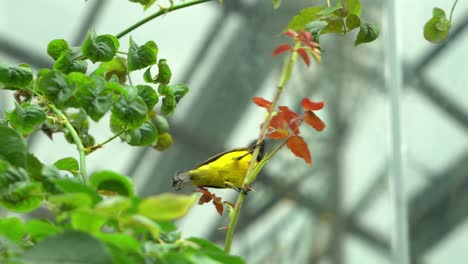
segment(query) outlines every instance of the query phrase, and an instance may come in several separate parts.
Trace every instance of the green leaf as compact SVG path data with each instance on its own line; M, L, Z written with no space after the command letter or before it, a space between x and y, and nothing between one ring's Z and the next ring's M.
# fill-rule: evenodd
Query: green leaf
M74 193L67 193L49 196L48 201L49 203L58 207L62 210L64 211L73 210L79 208L87 208L91 207L93 202L91 197L86 193L78 192Z
M107 217L101 215L94 212L89 209L82 209L71 212L71 225L74 229L87 232L94 233L98 233L107 221Z
M136 87L138 91L138 96L142 98L145 103L147 107L147 109L151 109L158 103L159 99L157 94L154 89L150 86L146 85L137 85Z
M320 12L326 8L326 6L322 6L318 7L309 7L301 10L298 15L294 16L289 23L287 27L287 29L291 29L295 31L297 31L305 28L306 24L315 20L321 17L322 16L318 13Z
M38 181L42 179L42 170L44 166L33 154L29 153L27 153L27 156L26 169L30 178Z
M29 212L39 207L42 202L42 191L41 184L36 182L23 181L21 182L17 182L9 185L8 188L3 188L0 192L0 205L11 211L16 212L23 212L21 213Z
M167 120L164 116L154 114L151 118L151 123L155 125L157 129L159 134L167 133L169 130L169 124Z
M65 263L82 264L111 264L113 263L110 251L106 247L104 244L92 236L85 233L74 231L66 231L64 233L49 237L40 242L30 249L26 251L22 257L23 264L61 264Z
M436 7L434 7L433 10L433 17L437 17L441 19L445 19L446 18L446 14L444 10L440 8Z
M26 231L31 238L32 240L37 241L44 239L46 237L62 232L62 228L52 224L48 221L43 219L30 219L26 224Z
M361 44L364 43L370 42L376 39L379 35L379 29L375 25L365 22L361 21L360 28L360 30L356 38L354 45L356 46Z
M170 193L163 194L146 198L141 201L138 207L138 212L143 215L154 220L164 221L177 219L187 214L189 210L193 205L197 198L197 196L195 195L188 196L184 195L178 195Z
M58 160L53 164L57 169L62 170L73 172L77 172L79 169L79 164L77 160L75 158L71 157L67 157Z
M32 82L33 76L30 66L24 64L17 67L11 67L4 65L0 64L0 84L3 84L5 89L21 89L26 87Z
M198 252L203 254L216 261L220 263L227 264L242 264L246 262L240 257L236 256L232 256L227 253L216 245L214 244L210 241L204 239L192 237L193 238L188 238L187 240L192 242L199 246L195 248Z
M82 51L85 56L90 59L93 63L99 61L108 61L112 60L118 50L120 44L118 40L115 36L111 35L103 35L95 36L95 34L88 33L88 36L82 46Z
M128 71L132 71L144 68L152 65L156 63L158 48L156 44L152 41L148 41L145 45L139 46L134 42L132 38L130 38L130 44L127 61L128 61Z
M110 197L102 201L96 205L94 210L99 213L104 215L111 216L115 217L120 215L125 211L131 208L132 206L132 202L130 198L123 196L113 196L115 197Z
M130 128L137 128L142 125L146 118L148 109L144 100L137 96L135 97L130 97L128 98L124 96L120 96L119 100L116 102L112 108L112 114L115 118L126 126Z
M71 52L72 51L68 50L63 52L53 65L53 69L62 72L66 74L73 72L77 72L86 73L87 69L87 65L86 61L73 59L71 55Z
M73 91L74 86L68 84L67 81L66 76L62 73L56 70L52 70L42 75L38 80L37 85L39 92L40 92L52 101L58 106L60 107L64 105L68 99L72 97L74 90Z
M273 8L276 9L277 9L281 6L282 0L272 0Z
M9 120L12 127L16 129L19 133L24 134L29 134L33 132L37 126L43 123L46 119L46 115L44 110L38 105L32 104L25 102L20 105L16 105L15 109L10 113L6 113L6 115Z
M132 216L125 217L121 219L122 223L123 223L125 228L128 228L132 230L136 233L144 233L149 232L154 239L159 239L160 233L160 229L159 225L150 219L145 216L141 215L130 215Z
M106 243L128 252L133 252L141 254L141 250L139 242L132 236L128 234L120 233L97 233L93 235L98 238L102 241Z
M86 82L79 86L79 87L74 94L81 106L91 118L93 121L98 121L111 109L114 95L112 90L106 89L106 81L101 77L93 77Z
M26 232L25 224L18 218L16 217L9 217L7 218L0 218L0 235L2 235L6 237L12 241L17 243L22 240L22 239Z
M424 29L424 38L430 42L435 44L443 42L448 37L449 31L451 27L451 21L446 18L445 11L437 7L433 9L433 17L425 24Z
M332 33L339 34L341 34L340 35L345 33L345 26L344 22L342 18L337 16L331 16L333 17L329 19L328 24L326 27L321 30L320 34Z
M14 166L21 167L26 167L27 153L26 143L23 138L18 132L4 124L0 123L0 160L5 160Z
M158 63L158 65L159 71L155 81L162 84L168 84L170 81L172 74L172 73L167 63L167 60L165 59L160 59Z
M153 5L156 1L157 0L128 0L131 2L139 3L144 6L144 10L146 10Z
M347 5L349 13L352 14L356 15L359 19L359 17L361 14L361 5L360 0L346 0Z
M176 103L180 103L178 102L188 93L189 89L185 84L182 83L178 84L170 85L170 87L174 96Z
M134 196L134 188L133 183L130 178L112 171L103 170L105 171L101 171L93 173L90 178L90 185L94 188L99 192L106 193L116 193L123 196Z
M169 115L173 113L176 107L176 102L175 98L173 94L169 94L164 97L162 102L161 109L162 114L167 115Z
M40 106L32 104L26 102L21 104L21 106L17 105L15 109L8 115L9 120L11 125L21 133L28 134L34 131L35 127L43 123L46 119L46 115L44 110Z
M157 138L159 134L157 128L151 123L147 121L141 125L139 128L132 130L129 131L125 134L124 139L129 145L136 146L149 146L153 144L153 143Z
M55 39L50 42L49 43L47 47L47 54L51 56L54 60L57 60L63 52L71 50L70 49L70 47L66 40L62 39Z
M122 83L122 84L126 82L127 74L127 63L125 59L117 56L112 59L112 60L107 62L103 62L99 67L97 71L97 72L102 71L105 75L106 79L109 80L114 75L118 77L120 83Z
M347 16L346 20L346 24L348 31L350 31L356 28L360 27L360 19L357 15L351 14Z
M318 36L321 32L328 24L328 22L319 20L315 20L315 21L310 22L305 25L305 29L310 32L313 36Z
M87 185L85 185L81 183L74 179L57 179L53 180L54 185L55 184L65 193L82 193L86 194L91 198L92 204L95 204L101 201L102 199L97 193L94 189Z

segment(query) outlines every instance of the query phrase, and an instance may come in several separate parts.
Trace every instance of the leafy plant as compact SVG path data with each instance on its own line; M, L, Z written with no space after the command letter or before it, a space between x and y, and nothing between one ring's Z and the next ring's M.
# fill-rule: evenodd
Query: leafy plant
M452 23L452 19L455 8L458 1L459 0L455 0L452 6L449 18L447 18L444 10L440 8L436 7L433 9L433 13L432 17L428 20L424 26L424 38L430 42L437 44L442 42L447 39Z
M87 156L117 138L132 146L151 146L160 151L168 149L173 142L166 116L172 115L189 89L184 83L171 83L172 72L166 59L158 57L159 49L153 40L145 41L129 38L129 50L120 50L120 38L153 19L172 11L209 1L196 0L162 7L156 12L117 34L99 34L92 29L80 47L73 47L64 39L51 40L47 47L47 53L54 61L52 67L34 71L26 63L16 66L0 65L0 88L14 91L15 105L0 122L0 206L12 212L28 213L42 206L52 214L51 220L33 218L27 221L14 217L0 218L0 261L7 263L150 263L244 263L242 258L229 255L232 239L242 203L248 190L262 168L279 149L286 146L297 156L312 166L312 158L305 139L300 136L300 125L304 123L321 132L326 124L313 112L324 108L324 102L313 102L305 97L301 102L304 112L299 115L286 106L278 106L281 93L291 76L296 61L299 56L307 66L311 66L311 58L321 62L320 35L330 32L344 34L355 28L361 27L355 45L374 40L378 34L378 29L360 20L361 7L358 0L341 1L332 6L312 7L303 10L291 20L285 35L292 39L293 44L282 44L275 49L273 56L288 52L274 100L270 101L259 97L254 97L252 102L268 111L256 143L261 143L265 137L282 142L257 165L251 163L235 207L202 188L199 200L197 194L188 196L168 193L146 197L138 197L131 178L109 170L98 171L89 176L86 167ZM198 199L199 205L211 201L221 215L227 206L229 213L229 223L224 251L209 241L198 238L183 239L172 221L185 215ZM45 164L27 150L25 138L34 133L44 133L51 139L61 134L70 143L77 147L79 159L64 157L51 164ZM111 138L97 144L89 128L89 122L100 122L107 117L110 121ZM144 83L133 84L131 76L142 70ZM156 1L129 0L141 4L145 10L151 7ZM258 146L251 155L254 161L259 153ZM96 64L93 71L88 69L89 64ZM277 9L282 1L273 1Z

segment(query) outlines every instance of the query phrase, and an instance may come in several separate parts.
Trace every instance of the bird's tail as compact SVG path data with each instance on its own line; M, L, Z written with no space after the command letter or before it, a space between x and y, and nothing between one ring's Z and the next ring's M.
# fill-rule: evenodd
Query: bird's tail
M182 189L182 186L184 182L187 182L191 180L191 179L190 175L186 172L180 172L178 173L172 177L172 181L173 180L172 186L175 191Z

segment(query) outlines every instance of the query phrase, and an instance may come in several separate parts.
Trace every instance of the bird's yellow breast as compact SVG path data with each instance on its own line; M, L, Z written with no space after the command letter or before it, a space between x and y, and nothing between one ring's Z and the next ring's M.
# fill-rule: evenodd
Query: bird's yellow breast
M252 154L247 152L249 150L237 150L226 153L214 160L200 166L188 172L191 178L193 184L199 187L231 188L232 187L236 188L242 186L243 182L251 160Z

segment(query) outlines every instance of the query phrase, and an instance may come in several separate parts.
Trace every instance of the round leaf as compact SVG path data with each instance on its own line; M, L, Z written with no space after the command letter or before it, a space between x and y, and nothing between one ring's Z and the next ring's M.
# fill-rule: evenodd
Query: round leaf
M360 30L358 34L354 43L355 46L360 45L360 44L370 42L374 40L378 37L380 33L378 28L376 26L366 22L361 21L360 26Z
M52 224L46 220L40 219L32 219L27 222L26 226L26 230L29 235L33 240L37 241L49 236L54 235L61 232L62 228L59 227Z
M26 230L24 223L18 218L14 217L10 217L8 218L0 218L0 235L2 235L6 237L12 241L16 243L20 241L23 237L25 234L25 228Z
M114 197L110 197L102 201L95 206L95 211L105 215L112 216L118 216L124 211L132 207L132 202L128 197L122 196L116 196Z
M161 110L162 114L167 115L169 115L173 113L176 107L176 103L175 96L172 94L167 94L163 99L161 107Z
M152 219L161 221L172 220L179 218L187 214L189 210L195 202L197 198L197 195L185 196L187 195L179 195L170 193L166 193L157 196L153 196L143 199L138 206L138 211L140 214Z
M96 77L90 79L86 82L80 85L74 94L81 106L91 118L93 121L98 121L109 111L112 106L113 100L113 94L112 90L106 89L106 84L105 80L101 77Z
M185 84L181 83L178 84L170 85L170 87L174 96L176 103L180 103L178 102L188 93L189 89Z
M112 109L112 114L115 118L126 126L130 128L137 128L142 125L145 120L148 109L145 102L139 96L133 97L120 96L119 100L115 103Z
M22 182L19 182L9 185L8 189L3 189L0 195L0 205L11 211L16 212L29 212L39 207L42 202L42 189L40 183L33 183L26 181Z
M62 39L55 39L50 42L49 43L47 47L47 54L51 56L54 60L57 60L63 52L69 50L70 48L66 40Z
M82 60L80 60L72 59L71 52L72 51L68 50L62 53L57 59L53 66L53 69L57 70L66 74L73 72L77 72L86 73L87 69L87 65L86 61Z
M15 109L10 113L6 113L11 125L19 132L23 134L29 134L33 132L37 126L43 123L46 119L46 115L44 111L41 107L37 105L33 105L29 103L24 103L20 105L16 105Z
M159 72L157 76L155 81L162 84L168 84L170 81L172 74L166 59L160 59L158 63Z
M93 173L90 178L90 182L91 186L95 188L98 192L109 193L116 193L123 196L134 196L134 189L133 182L127 177L123 175L119 174L115 172L104 170L106 171L101 171Z
M109 35L103 35L95 36L89 33L87 38L82 46L82 50L83 54L93 62L100 61L110 61L115 55L118 50L119 46L118 40L115 36Z
M31 69L28 65L21 65L17 67L11 67L3 65L0 65L0 84L2 84L8 89L19 89L24 88L30 84L33 78L33 75Z
M125 139L128 143L129 145L136 146L149 146L157 139L158 135L158 131L156 127L151 123L150 122L146 122L142 124L142 126L136 129L128 131L125 137Z
M130 38L130 45L128 55L128 71L132 71L144 68L152 65L156 63L157 54L158 52L158 48L156 44L152 41L147 42L144 46L139 46L134 42L132 38Z
M74 158L70 157L66 157L56 161L53 165L58 169L72 172L75 172L79 170L79 166L78 161Z
M62 106L73 94L75 86L69 85L67 81L66 76L62 73L58 71L53 70L44 74L39 78L37 83L38 89L44 95L51 100L58 106Z
M158 103L159 99L157 94L154 89L150 86L146 85L137 85L136 87L138 91L137 94L142 98L145 103L147 107L147 109L151 109Z

